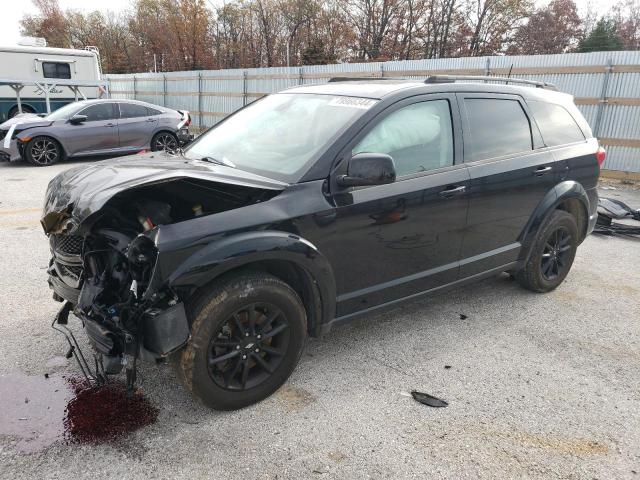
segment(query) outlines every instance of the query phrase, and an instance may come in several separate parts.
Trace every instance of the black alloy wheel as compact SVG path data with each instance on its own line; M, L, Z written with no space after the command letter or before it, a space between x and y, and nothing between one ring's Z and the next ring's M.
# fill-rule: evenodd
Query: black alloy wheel
M543 277L547 280L552 281L562 274L565 268L570 267L569 259L572 247L572 239L571 235L565 227L559 227L550 235L545 244L541 259L541 270Z
M217 385L225 389L238 391L253 388L266 380L279 366L288 347L290 330L288 322L282 311L274 305L265 303L255 303L242 308L232 314L220 327L211 341L208 359L209 375Z
M27 162L37 166L47 166L55 164L61 159L62 153L59 144L53 139L46 137L36 137L29 141L25 148Z
M286 282L265 272L234 272L206 286L186 304L191 327L191 339L183 349L173 356L172 361L180 380L195 398L211 408L222 410L235 410L261 401L276 391L292 373L300 358L307 335L307 321L306 310L298 293Z
M175 152L178 148L178 141L176 137L172 134L168 132L160 132L155 136L153 141L152 150L157 151L165 151L170 153Z
M570 270L575 257L579 241L579 232L575 216L566 211L556 209L549 217L539 230L530 248L528 260L522 269L515 273L515 277L522 286L536 292L548 292L556 288L564 281Z

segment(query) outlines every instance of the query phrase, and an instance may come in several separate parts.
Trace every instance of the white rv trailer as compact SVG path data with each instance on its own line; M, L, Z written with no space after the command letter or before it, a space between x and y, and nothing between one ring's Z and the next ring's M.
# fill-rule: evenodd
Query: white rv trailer
M101 78L99 55L96 49L66 49L37 46L17 46L0 47L0 119L3 121L21 112L38 113L47 113L75 100L87 98L98 98L106 94L107 85Z

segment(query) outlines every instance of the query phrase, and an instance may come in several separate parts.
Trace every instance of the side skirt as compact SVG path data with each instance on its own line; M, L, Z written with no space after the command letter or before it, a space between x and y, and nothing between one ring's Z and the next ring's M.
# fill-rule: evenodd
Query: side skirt
M495 276L507 271L517 269L519 262L513 262L446 284L421 292L417 293L375 306L339 317L322 325L321 330L321 334L325 334L329 332L333 326L338 324L347 323L368 314L375 313L377 314L395 307L406 302L434 293L475 282L483 279Z

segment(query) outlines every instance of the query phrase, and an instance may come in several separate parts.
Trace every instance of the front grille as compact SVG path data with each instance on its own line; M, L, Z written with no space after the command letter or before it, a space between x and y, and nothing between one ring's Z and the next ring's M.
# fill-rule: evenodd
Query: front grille
M81 255L84 240L82 236L72 235L58 235L60 234L54 236L54 247L55 251L59 252L66 255Z

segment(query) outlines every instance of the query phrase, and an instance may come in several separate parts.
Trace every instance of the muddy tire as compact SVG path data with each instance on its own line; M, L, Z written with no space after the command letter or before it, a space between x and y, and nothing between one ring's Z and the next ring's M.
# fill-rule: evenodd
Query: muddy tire
M38 136L30 140L22 149L25 161L35 166L41 167L54 165L63 159L64 152L60 144L55 139L44 136Z
M533 244L529 259L524 268L514 275L518 282L527 289L537 292L548 292L558 287L565 279L571 268L579 242L579 234L577 224L574 216L565 211L556 210L540 229Z
M174 358L173 363L180 379L193 396L210 408L221 410L236 410L261 401L277 390L290 376L298 362L306 339L307 325L305 309L298 295L290 286L273 276L259 273L250 273L232 277L217 284L189 305L192 338L186 347Z

